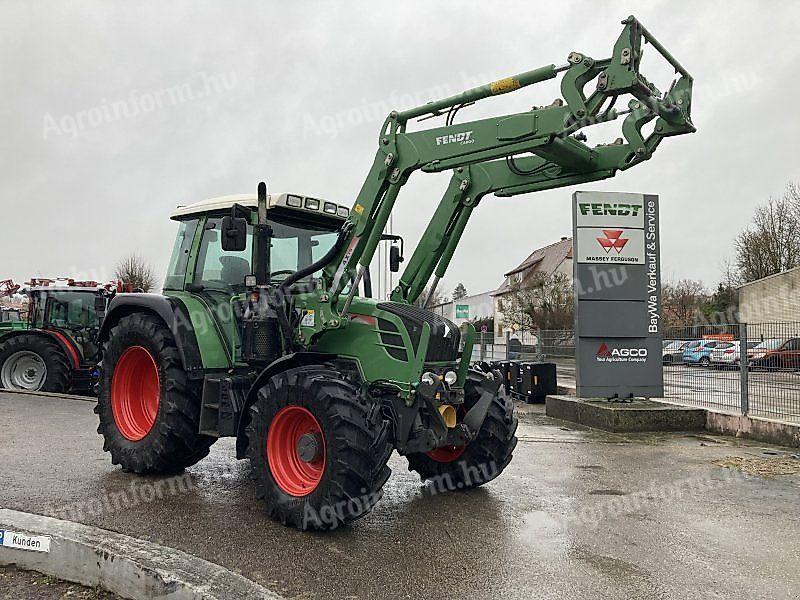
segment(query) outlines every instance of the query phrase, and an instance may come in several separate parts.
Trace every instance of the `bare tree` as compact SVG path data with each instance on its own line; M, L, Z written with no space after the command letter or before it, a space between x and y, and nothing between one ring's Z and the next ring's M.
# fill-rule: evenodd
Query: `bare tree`
M750 227L741 232L735 239L736 263L741 279L746 283L800 266L800 185L790 182L781 198L770 198L766 205L757 207Z
M709 299L705 286L700 280L683 279L676 282L663 282L662 287L662 313L666 325L672 327L686 327L702 321L704 314L703 310Z
M555 273L549 276L545 275L535 276L526 281L515 284L510 291L500 299L499 307L503 314L503 326L524 330L571 329L574 325L574 304L572 287L569 279L564 273Z
M151 292L155 287L157 281L151 266L143 259L134 253L132 253L121 259L116 266L114 275L116 279L121 280L125 285L130 287L135 290L140 290L146 292Z
M429 288L425 288L425 289L414 302L414 305L425 308L425 307L430 308L437 305L444 304L450 301L446 293L439 290L434 290L434 294L430 301L426 303L429 293Z

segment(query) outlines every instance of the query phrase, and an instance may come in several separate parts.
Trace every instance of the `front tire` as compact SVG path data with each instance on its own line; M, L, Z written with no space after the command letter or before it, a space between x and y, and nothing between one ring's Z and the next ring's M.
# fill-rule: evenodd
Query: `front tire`
M268 517L301 530L324 530L333 529L367 514L382 496L382 488L391 473L387 463L392 448L388 440L388 428L378 405L371 402L361 391L336 371L319 366L305 366L274 375L258 392L256 400L250 410L250 421L246 429L249 460L258 498L264 500Z
M490 405L486 417L476 438L468 446L439 448L427 453L414 453L407 456L410 471L418 472L422 481L433 480L440 491L475 488L485 484L499 476L512 460L513 451L517 443L516 432L518 421L514 414L513 401L510 397L495 396ZM479 399L479 384L484 375L470 370L465 388L465 404L468 409Z
M159 318L145 314L134 314L122 318L111 330L104 348L98 403L95 410L100 420L97 432L104 437L104 450L111 453L112 463L134 473L174 473L194 464L207 455L214 438L199 434L200 403L198 386L186 378L172 333Z
M58 393L65 393L70 389L72 369L68 358L57 342L42 335L24 334L9 339L0 345L0 388L12 390L29 391L40 391Z

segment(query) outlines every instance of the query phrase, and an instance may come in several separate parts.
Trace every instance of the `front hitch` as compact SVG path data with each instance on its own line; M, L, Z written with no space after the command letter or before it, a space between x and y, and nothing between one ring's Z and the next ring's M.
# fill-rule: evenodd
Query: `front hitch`
M480 396L478 400L467 412L461 422L456 427L449 430L445 445L463 446L471 443L477 436L482 426L492 402L497 396L501 381L500 373L488 372L479 385Z

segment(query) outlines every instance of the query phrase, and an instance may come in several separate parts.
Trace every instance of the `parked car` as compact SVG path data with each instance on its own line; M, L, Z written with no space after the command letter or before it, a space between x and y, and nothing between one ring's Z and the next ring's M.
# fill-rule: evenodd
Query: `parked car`
M712 351L710 356L712 365L720 367L738 367L741 363L740 340L735 340L730 342L720 342ZM747 341L747 348L748 351L758 345L758 341Z
M688 343L684 349L682 355L682 362L687 365L694 365L709 366L711 362L710 356L712 351L720 342L716 340L697 340Z
M751 368L782 369L800 369L800 336L787 339L770 339L760 343L752 349L748 351L748 363Z
M662 362L665 364L672 364L679 363L682 361L683 349L691 342L684 340L664 340L662 351Z

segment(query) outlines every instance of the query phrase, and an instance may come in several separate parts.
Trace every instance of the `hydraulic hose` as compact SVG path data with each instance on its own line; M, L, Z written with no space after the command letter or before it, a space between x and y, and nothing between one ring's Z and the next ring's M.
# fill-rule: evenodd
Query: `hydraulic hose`
M283 291L287 290L291 285L321 269L328 265L340 251L348 238L348 235L352 228L352 224L348 221L343 226L336 241L326 254L317 261L306 267L297 271L290 275L281 283L280 288Z

